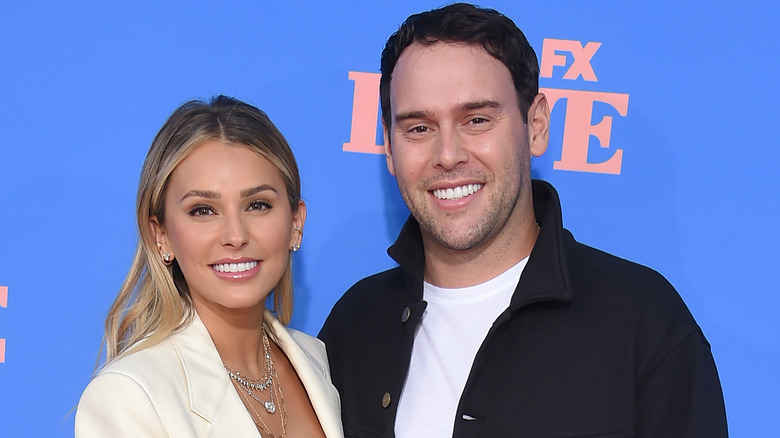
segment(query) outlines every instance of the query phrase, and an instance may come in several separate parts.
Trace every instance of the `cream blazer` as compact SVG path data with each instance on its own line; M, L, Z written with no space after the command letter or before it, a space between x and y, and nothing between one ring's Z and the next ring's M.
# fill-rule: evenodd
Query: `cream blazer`
M80 398L75 420L75 434L76 438L165 437L186 438L193 437L256 437L261 436L227 375L220 357L203 322L196 316L188 326L156 345L121 358L109 364L89 384ZM343 437L338 393L331 382L324 344L317 339L298 331L284 327L270 312L266 311L265 321L269 329L269 334L289 358L308 394L326 437Z

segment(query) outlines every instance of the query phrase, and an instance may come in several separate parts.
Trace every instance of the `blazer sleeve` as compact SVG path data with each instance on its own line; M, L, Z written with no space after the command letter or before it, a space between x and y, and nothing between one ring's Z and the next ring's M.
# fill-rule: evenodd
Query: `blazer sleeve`
M97 438L112 437L116 438L131 437L168 437L157 411L149 396L142 386L133 378L124 374L115 372L104 372L96 377L87 387L82 395L77 410L75 420L75 438Z

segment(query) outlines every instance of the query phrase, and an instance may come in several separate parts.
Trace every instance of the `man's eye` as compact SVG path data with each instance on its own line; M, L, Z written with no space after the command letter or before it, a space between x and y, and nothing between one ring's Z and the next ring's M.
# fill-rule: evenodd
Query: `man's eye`
M419 134L425 133L429 131L429 128L425 126L416 126L412 128L411 127L410 132L414 133Z
M485 118L479 117L475 117L470 120L469 123L474 124L482 124L487 122L488 120Z

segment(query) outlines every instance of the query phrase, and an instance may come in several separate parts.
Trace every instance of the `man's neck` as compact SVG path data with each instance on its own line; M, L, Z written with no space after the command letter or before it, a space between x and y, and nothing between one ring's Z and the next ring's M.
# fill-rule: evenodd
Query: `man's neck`
M529 219L518 226L506 228L480 245L467 250L454 250L443 246L429 235L423 232L423 243L425 251L425 281L440 287L451 288L467 287L483 283L499 275L529 256L535 244L540 229L532 214Z

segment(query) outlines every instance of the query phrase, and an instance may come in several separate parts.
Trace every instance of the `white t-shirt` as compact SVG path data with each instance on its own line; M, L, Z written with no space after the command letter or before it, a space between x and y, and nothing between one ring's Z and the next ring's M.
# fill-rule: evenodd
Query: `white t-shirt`
M400 397L395 426L396 438L452 438L458 403L477 352L494 321L508 306L528 258L525 258L513 267L496 277L482 284L465 288L445 289L424 282L424 298L428 303L415 336L408 375Z

